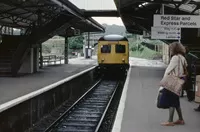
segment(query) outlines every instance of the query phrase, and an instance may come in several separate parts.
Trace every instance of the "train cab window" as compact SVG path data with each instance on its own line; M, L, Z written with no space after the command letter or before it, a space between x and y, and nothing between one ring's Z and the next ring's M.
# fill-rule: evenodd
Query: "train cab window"
M125 53L125 45L116 44L115 51L116 49L116 53Z
M101 48L101 53L110 53L111 51L111 45L102 45Z

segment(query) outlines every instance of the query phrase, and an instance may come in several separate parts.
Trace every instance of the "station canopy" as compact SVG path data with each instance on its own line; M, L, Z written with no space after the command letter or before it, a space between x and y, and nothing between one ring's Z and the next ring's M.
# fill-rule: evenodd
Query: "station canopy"
M101 32L105 30L103 26L102 26L93 19L89 17L84 17L84 13L78 8L70 2L67 0L0 0L0 23L1 27L5 26L14 28L25 29L35 26L42 26L49 23L49 22L54 21L60 22L60 18L68 20L69 21L62 21L66 23L62 23L62 28L61 28L55 32L57 32L63 35L64 35L66 29L70 28L68 27L74 27L72 28L78 29L82 32Z
M156 14L161 14L162 12L162 4L164 4L164 14L184 15L200 15L200 0L152 0L114 0L121 17L124 24L128 32L133 33L142 34L144 30L148 32L151 31L151 27L153 26L153 15Z

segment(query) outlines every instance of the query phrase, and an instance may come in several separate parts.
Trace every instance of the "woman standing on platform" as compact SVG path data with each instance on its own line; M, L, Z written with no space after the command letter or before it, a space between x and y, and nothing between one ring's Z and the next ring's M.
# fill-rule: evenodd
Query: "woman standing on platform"
M177 42L175 42L171 44L170 43L169 48L171 56L171 59L169 64L165 72L164 77L167 75L172 74L176 76L179 76L184 75L184 68L183 64L185 64L187 67L187 62L184 56L185 54L185 49L183 45ZM184 124L184 122L181 109L180 104L179 96L172 92L164 88L163 91L164 92L166 96L165 97L165 102L169 107L169 118L167 122L161 123L161 125L166 126L174 126L176 124ZM176 110L179 118L177 121L173 122L174 111Z

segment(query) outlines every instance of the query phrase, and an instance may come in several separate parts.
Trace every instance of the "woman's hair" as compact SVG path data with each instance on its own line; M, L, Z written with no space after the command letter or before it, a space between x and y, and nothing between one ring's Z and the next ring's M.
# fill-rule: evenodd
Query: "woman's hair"
M170 44L169 47L170 52L171 56L173 56L179 54L183 55L184 56L186 52L186 51L185 47L180 43L178 42L174 42Z

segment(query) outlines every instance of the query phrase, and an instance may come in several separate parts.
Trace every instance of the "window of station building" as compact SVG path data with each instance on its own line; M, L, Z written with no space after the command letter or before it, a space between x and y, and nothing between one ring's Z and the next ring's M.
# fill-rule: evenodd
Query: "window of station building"
M110 53L111 51L111 45L102 45L101 48L101 53Z
M115 49L116 53L125 53L126 50L125 47L126 49L125 45L117 44L116 43Z

